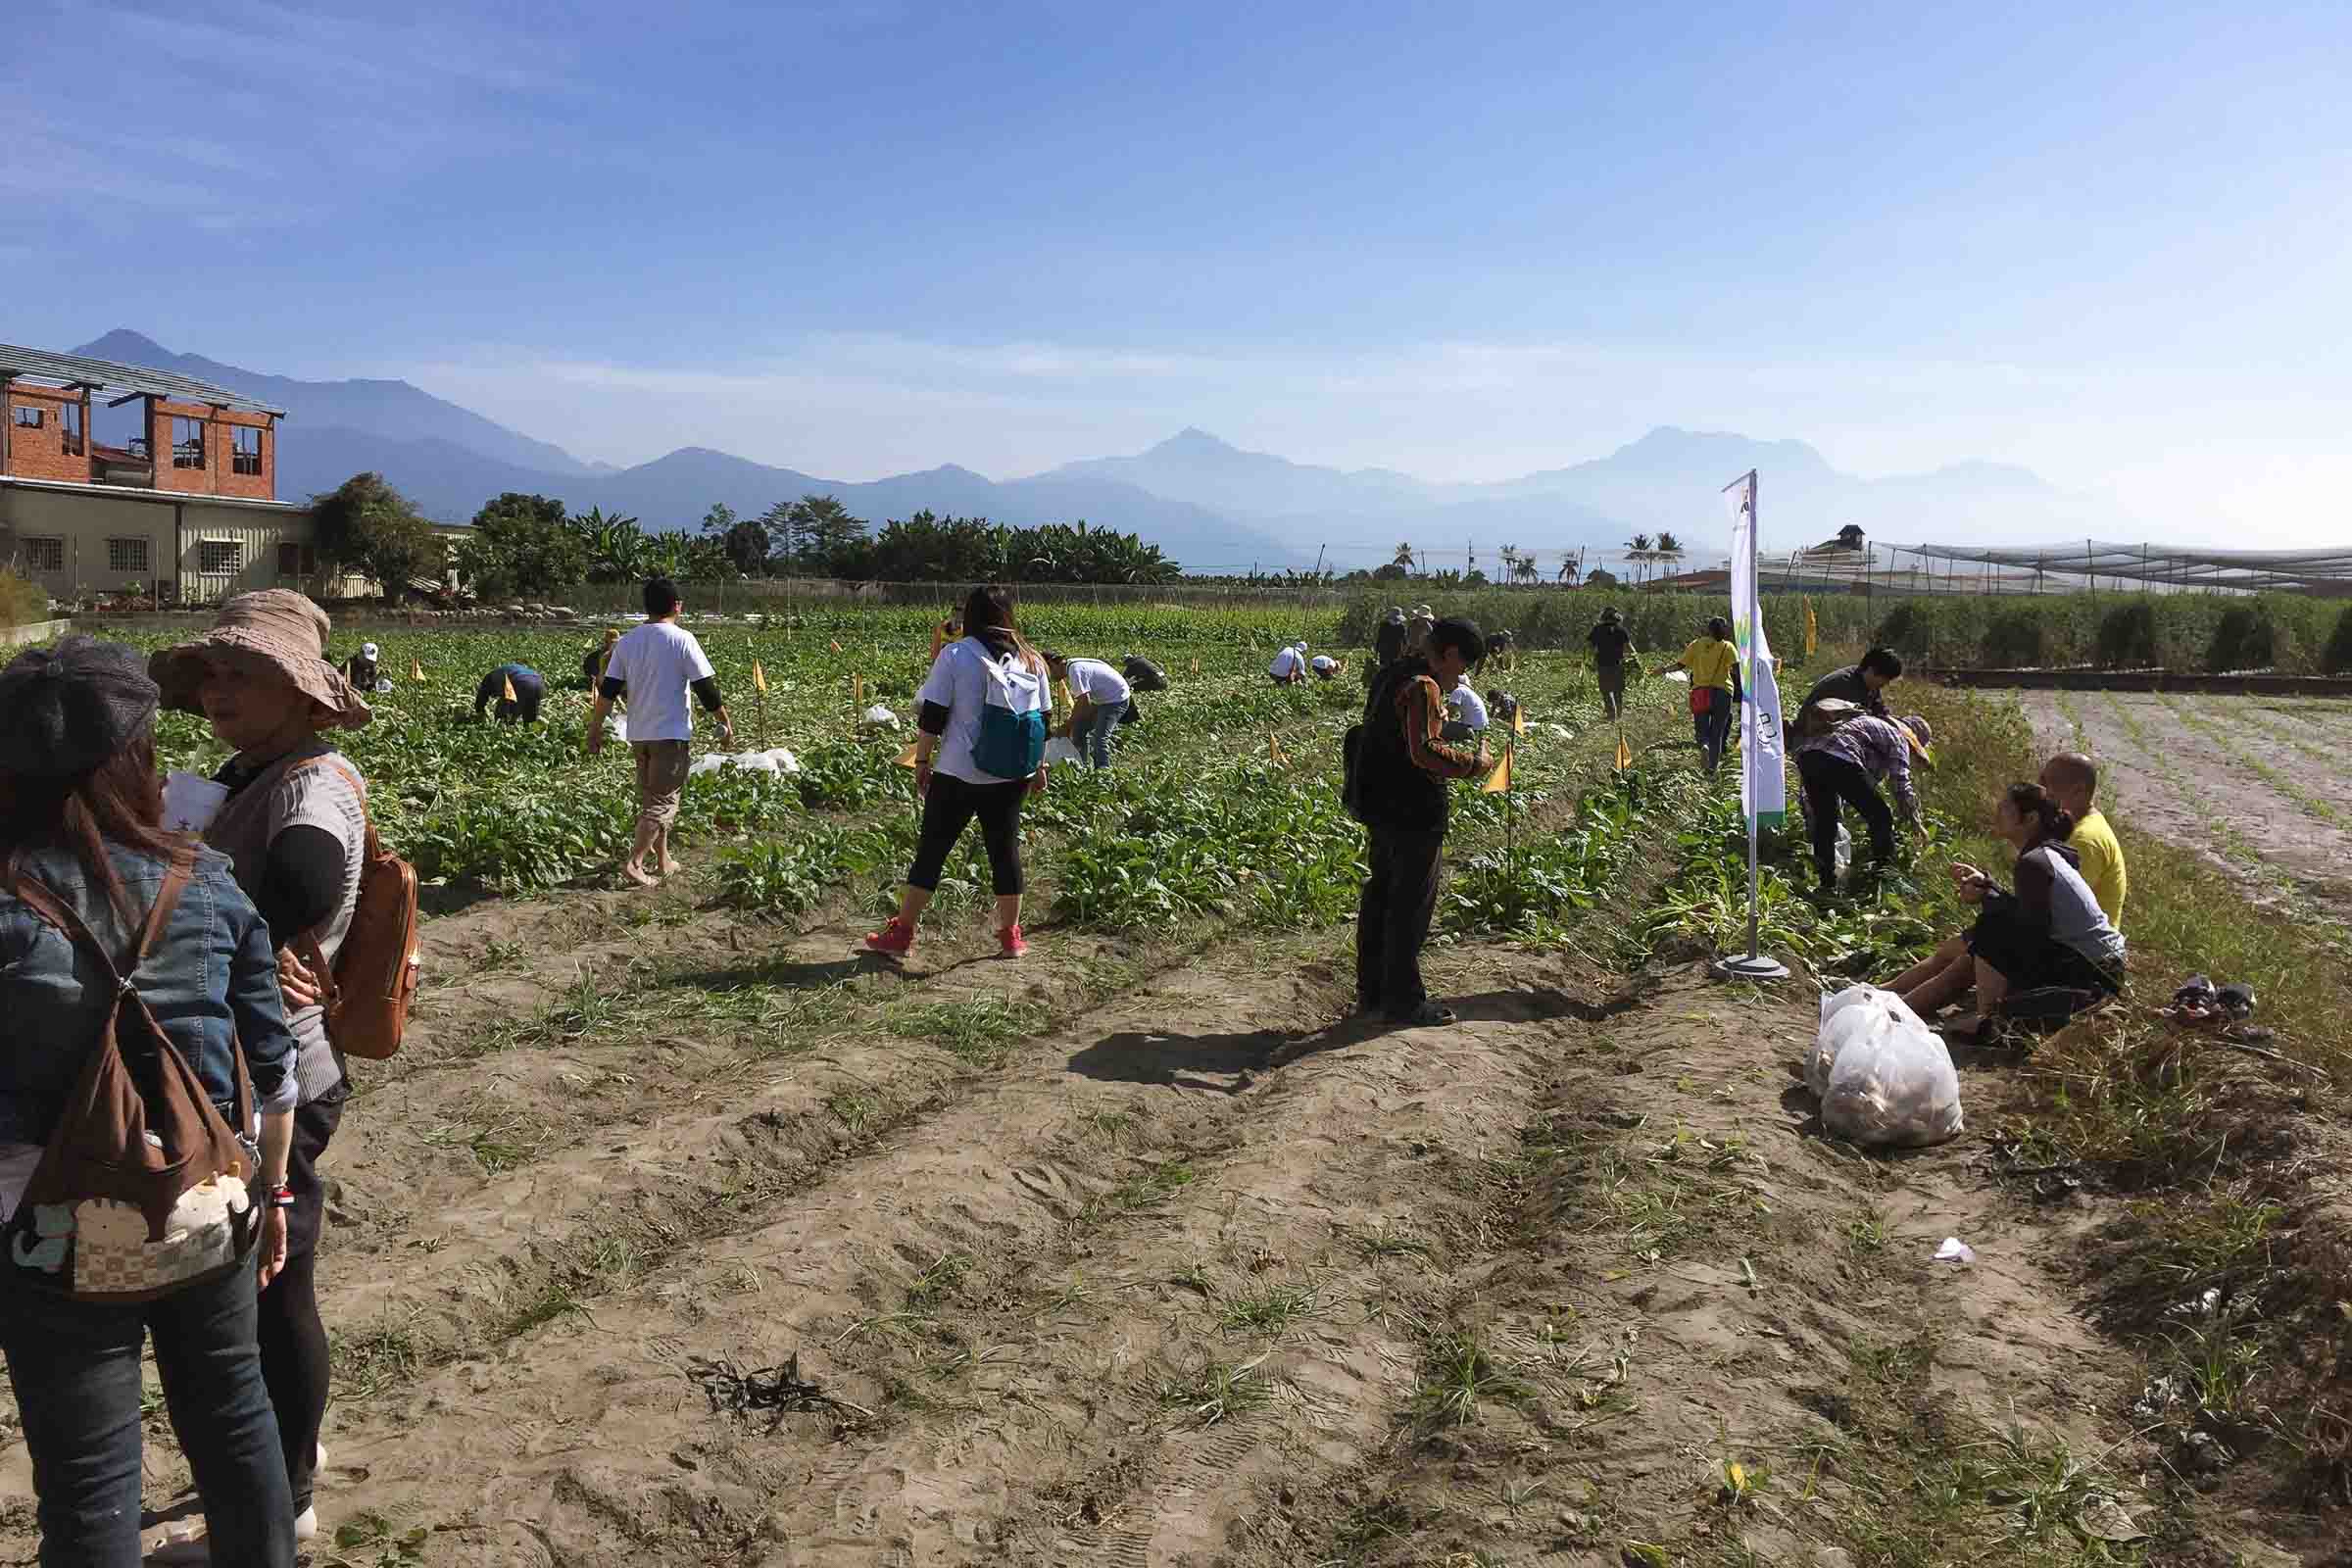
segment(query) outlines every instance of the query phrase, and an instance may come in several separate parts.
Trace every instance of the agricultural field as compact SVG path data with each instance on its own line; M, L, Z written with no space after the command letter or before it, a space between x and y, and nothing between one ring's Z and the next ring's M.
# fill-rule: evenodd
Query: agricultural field
M2046 746L2081 748L2106 764L2104 787L2131 820L2180 845L2192 847L2257 900L2341 923L2352 914L2352 699L2069 691L2032 691L2014 694Z
M373 630L396 685L352 743L388 835L430 878L425 988L403 1054L368 1064L325 1166L333 1184L319 1274L337 1370L313 1565L1210 1565L2313 1562L2333 1547L2314 1505L2342 1460L2333 1403L2285 1379L2327 1341L2331 1285L2283 1251L2288 1199L2212 1151L2204 1054L2143 1083L2106 1041L1963 1060L1970 1134L1942 1149L1878 1158L1825 1138L1792 1069L1813 1034L1819 990L1899 967L1953 925L1941 860L1977 856L1984 804L2034 745L2016 707L1923 689L1948 760L1927 783L1932 834L1874 897L1813 906L1788 841L1767 845L1761 937L1799 976L1764 992L1708 981L1705 960L1744 933L1746 872L1734 779L1697 776L1679 684L1636 683L1622 774L1584 661L1548 651L1484 676L1529 709L1508 795L1460 794L1429 974L1460 1024L1397 1033L1348 1018L1359 832L1338 808L1335 760L1360 683L1273 689L1261 674L1278 639L1339 640L1336 615L1050 608L1028 627L1041 644L1169 668L1106 777L1059 770L1028 816L1030 957L995 960L983 865L956 864L905 966L860 956L911 851L915 810L897 734L858 726L865 703L909 710L932 618L919 612L813 612L778 625L703 624L746 750L760 743L753 662L768 679L767 741L794 750L800 773L698 776L681 822L686 873L650 896L613 885L631 808L626 760L581 756L585 690L562 691L534 731L469 721L475 679L511 657L564 682L593 639L586 632ZM2216 1372L2192 1387L2190 1345L2100 1312L2091 1250L2157 1301L2296 1278L2321 1326L2287 1343L2288 1305L2199 1329ZM2247 956L2298 1071L2343 1042L2315 1023L2328 977L2278 978ZM24 1449L0 1424L0 1562L34 1557ZM186 1473L158 1403L148 1419L149 1506L184 1513ZM2155 911L2223 886L2169 861L2126 817ZM2239 954L2311 970L2253 910ZM2215 1429L2245 1461L2201 1477L2180 1456ZM2242 1117L2265 1064L2218 1052ZM2198 1162L2199 1188L2168 1229L2166 1171ZM169 722L177 766L213 759L198 725ZM1978 1250L1966 1270L1929 1260L1947 1235Z

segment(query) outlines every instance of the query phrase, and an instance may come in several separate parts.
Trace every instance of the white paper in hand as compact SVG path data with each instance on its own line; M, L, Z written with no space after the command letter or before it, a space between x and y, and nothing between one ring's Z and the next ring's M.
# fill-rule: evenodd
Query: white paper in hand
M164 793L164 826L170 832L202 834L229 794L226 787L192 773L174 770L167 774Z

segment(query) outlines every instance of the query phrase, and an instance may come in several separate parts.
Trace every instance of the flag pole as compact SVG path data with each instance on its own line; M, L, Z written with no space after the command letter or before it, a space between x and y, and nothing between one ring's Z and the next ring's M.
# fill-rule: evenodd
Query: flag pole
M1713 967L1717 977L1756 980L1785 979L1790 971L1778 960L1759 954L1760 868L1759 863L1759 817L1761 786L1758 776L1760 705L1756 689L1755 665L1760 618L1760 586L1757 580L1758 476L1753 468L1734 485L1745 485L1745 605L1734 604L1735 615L1744 615L1742 650L1746 662L1745 693L1749 700L1742 707L1742 791L1748 854L1748 912L1745 956L1720 958ZM1772 749L1777 760L1779 754L1777 743ZM1735 561L1735 583L1740 578Z

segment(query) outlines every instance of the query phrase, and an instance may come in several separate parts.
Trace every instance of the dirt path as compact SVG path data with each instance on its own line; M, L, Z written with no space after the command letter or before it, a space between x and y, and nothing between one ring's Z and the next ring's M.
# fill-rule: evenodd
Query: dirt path
M2101 791L2121 819L2196 850L2260 902L2296 904L2338 917L2352 916L2352 815L2336 803L2344 798L2336 774L2322 772L2310 756L2256 723L2233 722L2237 699L2173 701L2151 694L2028 692L2016 694L2042 743L2052 750L2083 743L2105 763Z

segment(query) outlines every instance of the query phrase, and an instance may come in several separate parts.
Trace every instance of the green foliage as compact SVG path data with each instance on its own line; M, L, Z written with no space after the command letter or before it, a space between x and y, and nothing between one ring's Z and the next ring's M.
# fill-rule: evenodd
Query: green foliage
M2276 628L2257 603L2233 603L2218 617L2203 665L2211 672L2269 667L2274 662Z
M457 547L457 565L461 581L483 599L501 599L526 594L544 594L582 581L588 571L589 554L578 533L567 524L563 502L510 491L485 506L473 518L473 532Z
M439 576L446 559L444 547L428 521L377 473L357 473L332 492L312 499L318 555L327 564L364 574L384 588L387 598L397 598L403 586L414 579Z
M37 623L48 619L48 594L38 585L28 581L10 570L0 569L0 624L12 626Z
M2322 667L2328 674L2339 674L2352 670L2352 607L2347 607L2337 616L2327 640L2322 658Z
M2155 614L2146 597L2134 597L2105 612L2098 623L2096 650L2098 662L2106 668L2136 667L2157 663Z

